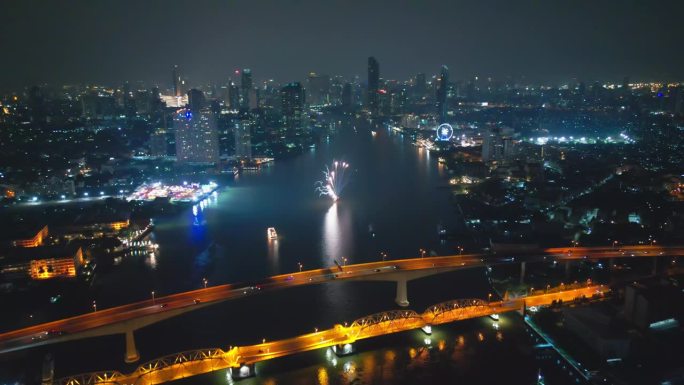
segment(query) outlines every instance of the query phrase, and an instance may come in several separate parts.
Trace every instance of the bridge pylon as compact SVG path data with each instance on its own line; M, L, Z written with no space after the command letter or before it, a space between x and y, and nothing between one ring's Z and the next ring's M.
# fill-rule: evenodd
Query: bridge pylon
M125 336L126 345L125 362L128 363L132 363L136 362L140 359L140 355L137 349L135 343L134 332L133 328L125 331Z
M408 307L409 303L407 295L407 279L403 277L398 279L397 280L397 289L396 294L395 301L399 306L404 307Z

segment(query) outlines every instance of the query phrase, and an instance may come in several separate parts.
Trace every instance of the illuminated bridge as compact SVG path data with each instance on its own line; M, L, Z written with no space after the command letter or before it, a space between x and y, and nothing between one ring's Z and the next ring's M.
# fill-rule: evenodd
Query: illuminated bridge
M126 374L116 371L106 371L83 374L60 379L54 383L61 385L87 385L108 384L131 385L153 385L229 368L234 379L252 376L257 362L322 348L331 347L338 354L342 355L352 353L354 342L364 339L421 328L430 333L431 326L522 309L526 306L542 306L560 300L565 302L584 297L602 296L609 290L603 286L589 286L579 285L558 288L542 293L512 300L489 302L479 299L454 300L431 306L420 314L412 310L395 310L374 314L358 319L348 326L337 324L331 328L287 339L248 346L233 346L225 350L219 348L203 349L183 352L167 356L142 364L132 372Z
M395 302L402 307L408 306L407 282L432 275L463 269L494 265L521 264L521 280L525 274L526 263L554 260L570 263L574 260L587 259L608 259L640 257L652 257L655 265L660 256L684 256L684 247L670 246L640 245L616 247L567 247L501 254L473 254L393 260L310 270L270 277L258 283L247 285L228 284L165 296L93 312L0 334L0 353L24 349L49 344L85 338L124 333L126 344L126 362L135 362L140 358L135 345L134 331L163 320L210 305L263 292L298 286L353 280L397 282ZM57 333L48 334L49 330Z

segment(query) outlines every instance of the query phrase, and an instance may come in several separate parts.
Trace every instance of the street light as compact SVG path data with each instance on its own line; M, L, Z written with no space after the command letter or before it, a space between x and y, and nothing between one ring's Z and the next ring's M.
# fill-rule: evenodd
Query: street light
M612 244L613 248L614 250L615 248L618 243L617 239L616 241L615 239Z
M153 304L154 306L155 302L155 291L151 291L151 296Z
M462 255L463 249L463 247L462 246L458 246L459 254L460 255Z
M92 305L93 311L96 312L97 310L97 305L95 300L93 300Z
M206 278L203 278L203 284L205 289L207 288L207 284L208 282Z
M491 301L492 294L490 292L488 295L488 302L492 302Z
M345 257L343 257L343 266L346 266L347 260L347 258Z
M387 256L388 255L384 252L381 252L382 261L385 261Z
M299 272L303 272L302 271L303 266L301 262L298 262Z

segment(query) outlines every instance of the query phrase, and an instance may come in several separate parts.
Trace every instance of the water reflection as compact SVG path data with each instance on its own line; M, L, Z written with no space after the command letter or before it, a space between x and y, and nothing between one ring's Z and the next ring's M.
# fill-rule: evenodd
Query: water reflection
M271 267L271 271L275 273L279 271L279 263L280 259L279 248L279 243L278 239L268 239L268 260Z
M322 244L323 266L329 266L333 264L335 259L341 263L343 257L351 254L350 252L353 248L353 236L351 222L351 215L350 211L341 207L341 204L336 202L332 204L326 213L324 220L323 239Z

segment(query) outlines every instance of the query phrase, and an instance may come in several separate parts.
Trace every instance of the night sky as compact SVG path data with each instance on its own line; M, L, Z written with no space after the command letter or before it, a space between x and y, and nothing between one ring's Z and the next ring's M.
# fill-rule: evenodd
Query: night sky
M191 83L224 82L236 68L252 68L256 80L272 78L278 81L302 80L308 72L361 76L365 82L366 60L371 54L379 59L382 78L405 79L419 72L436 73L442 64L449 65L453 79L464 79L474 76L548 82L603 79L620 81L625 75L634 80L684 80L684 1L678 0L534 0L467 1L447 0L225 0L219 1L131 0L36 1L20 0L0 0L0 89L42 83L100 83L119 84L125 80L155 82L163 86L169 86L171 65L178 64Z

